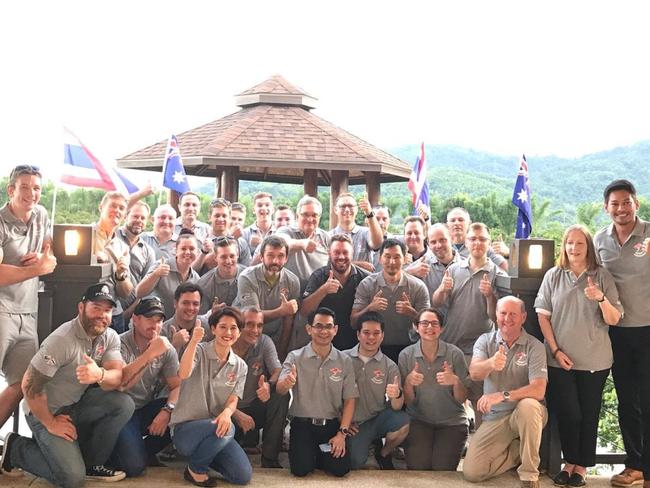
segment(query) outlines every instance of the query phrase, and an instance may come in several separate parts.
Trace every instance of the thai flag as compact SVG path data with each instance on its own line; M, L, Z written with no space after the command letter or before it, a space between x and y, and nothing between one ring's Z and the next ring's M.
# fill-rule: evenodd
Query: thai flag
M176 136L172 134L168 141L165 157L163 179L163 186L181 194L191 190L190 188L181 158L179 146Z
M136 193L140 189L122 173L112 168L105 167L79 139L76 135L64 127L64 162L60 180L61 182L72 186L98 188L108 191L119 191L125 194Z
M531 203L531 191L529 181L527 161L524 154L522 156L513 193L512 202L518 209L518 213L515 238L520 239L527 239L530 235L532 231L532 223L533 219Z
M428 184L426 180L426 167L424 143L421 143L421 155L417 158L411 173L407 186L412 195L412 202L416 213L420 202L428 208L429 206L429 193Z

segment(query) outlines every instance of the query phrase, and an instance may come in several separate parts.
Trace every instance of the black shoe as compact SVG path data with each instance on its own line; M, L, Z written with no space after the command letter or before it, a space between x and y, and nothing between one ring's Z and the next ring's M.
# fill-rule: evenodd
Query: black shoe
M11 432L5 436L4 441L2 452L2 456L0 458L0 473L9 473L12 471L13 467L10 462L10 458L9 454L12 442L19 436L15 433Z
M91 481L114 482L122 480L126 477L126 472L107 467L103 465L96 465L86 469L86 474L85 478L87 481Z
M552 480L555 486L566 486L571 476L567 471L563 470L562 469Z
M375 458L381 470L395 470L392 460L392 455L390 454L386 456L381 456L381 449L375 449Z
M581 487L586 485L586 482L585 477L578 473L573 473L570 477L567 483L567 486L574 487Z
M217 486L217 478L208 476L207 480L202 481L198 481L194 479L187 465L184 472L184 479L189 482L196 486L200 487L211 488Z
M272 460L268 459L263 456L261 458L261 467L263 468L267 468L282 469L283 467L279 462L276 458L276 460Z

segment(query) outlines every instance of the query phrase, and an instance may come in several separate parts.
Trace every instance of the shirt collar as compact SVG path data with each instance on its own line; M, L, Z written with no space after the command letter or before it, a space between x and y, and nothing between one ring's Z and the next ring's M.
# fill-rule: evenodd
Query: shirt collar
M215 345L215 339L207 343L204 343L204 347L206 348L206 355L208 359L213 360L220 361L216 354ZM226 362L231 365L235 365L237 361L235 353L230 349L228 357Z

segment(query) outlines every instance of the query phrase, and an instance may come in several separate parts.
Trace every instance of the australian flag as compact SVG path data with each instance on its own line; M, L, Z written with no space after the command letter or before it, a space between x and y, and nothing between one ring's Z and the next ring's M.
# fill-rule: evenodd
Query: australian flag
M422 204L429 208L429 193L428 184L426 180L426 165L424 143L421 143L421 154L417 158L408 181L407 186L412 195L412 200L414 208L414 214L417 214L417 209L420 204Z
M178 141L175 135L171 135L168 141L165 157L163 180L163 186L181 194L190 190L190 188L181 158Z
M532 231L532 220L531 193L528 172L528 168L525 155L522 155L513 193L512 202L518 209L518 214L515 238L520 239L527 239L530 235Z

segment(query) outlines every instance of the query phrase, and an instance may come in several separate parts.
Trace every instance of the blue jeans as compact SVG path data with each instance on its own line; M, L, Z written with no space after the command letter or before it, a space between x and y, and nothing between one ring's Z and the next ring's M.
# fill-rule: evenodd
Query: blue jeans
M225 437L216 437L216 425L209 419L188 421L175 425L173 435L174 444L180 453L189 458L189 467L194 473L205 474L211 468L220 473L229 483L244 485L250 482L252 475L252 467L248 458L244 451L234 439L234 423Z
M71 442L49 433L36 417L30 414L25 418L32 431L32 438L18 437L12 445L10 461L12 465L45 479L54 485L66 488L76 488L83 486L87 467L105 464L112 450L120 431L133 414L134 406L132 399L126 394L115 391L104 391L99 388L88 388L77 404L61 409L56 413L70 415L77 431L77 440Z
M125 471L128 477L133 477L141 475L149 464L149 460L171 443L171 439L168 428L163 436L157 436L149 434L148 427L166 403L166 398L154 399L146 405L136 411L121 431L117 440L109 461L109 465Z
M360 424L358 433L348 439L348 447L350 454L351 469L357 469L361 467L366 463L370 446L374 440L381 439L391 432L395 432L409 423L409 415L404 411L396 411L391 408L386 408L375 417Z

